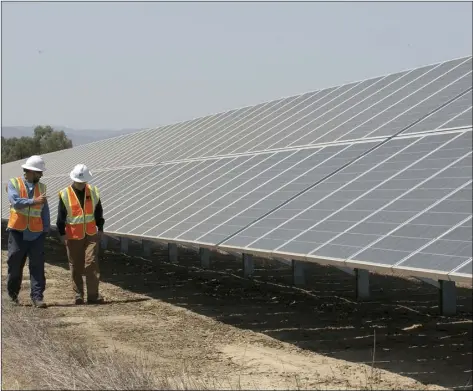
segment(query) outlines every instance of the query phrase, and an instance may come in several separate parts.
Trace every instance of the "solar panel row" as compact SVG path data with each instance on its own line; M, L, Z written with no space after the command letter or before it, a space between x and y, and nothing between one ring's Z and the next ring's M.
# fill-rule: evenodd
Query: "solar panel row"
M235 154L326 143L390 136L422 118L428 116L410 131L414 132L471 125L471 97L472 77L472 56L363 81L335 87L217 114L112 139L81 146L71 150L48 154L48 176L64 174L64 165L85 161L93 168L101 169L150 164L169 161ZM455 101L450 103L438 113L430 113L457 97ZM14 165L6 164L3 170L16 169ZM104 147L107 151L106 157L100 152Z
M471 201L472 197L471 144L472 131L468 130L392 139L330 177L332 173L376 145L374 141L223 158L202 160L198 162L164 164L157 167L133 168L99 173L94 181L100 187L107 216L107 231L116 234L143 236L213 245L220 244L223 249L265 252L271 255L306 257L312 259L341 262L352 266L358 262L398 268L407 267L444 273L454 270L471 257ZM58 189L69 184L69 178L61 177L47 181L50 188ZM51 197L52 218L56 216L57 198ZM458 272L471 274L471 263ZM315 184L317 185L297 196L303 190Z
M352 266L358 262L370 262L389 267L411 267L449 272L471 257L472 172L471 163L471 131L465 131L410 138L406 137L392 140L345 169L229 238L219 243L225 249L238 248L244 250L262 250L271 253L305 255L312 259L324 258L342 261ZM207 235L195 237L196 241L206 241Z
M238 251L373 269L407 270L425 276L471 277L472 125L472 67L471 56L413 70L314 92L192 120L46 155L48 171L43 181L48 185L53 223L58 201L55 192L71 183L65 168L80 162L86 162L94 171L94 182L100 188L106 215L107 233L198 244ZM19 173L19 163L2 164L3 181ZM2 216L8 216L8 201L2 197ZM96 153L104 148L108 151L105 156Z

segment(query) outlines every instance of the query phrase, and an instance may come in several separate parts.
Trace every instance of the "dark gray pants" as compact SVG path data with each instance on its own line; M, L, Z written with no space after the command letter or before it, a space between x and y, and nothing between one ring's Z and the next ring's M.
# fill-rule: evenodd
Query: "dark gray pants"
M8 248L8 258L7 263L8 267L7 286L9 297L16 298L20 292L23 272L27 255L29 259L29 268L31 288L30 298L34 300L43 300L43 296L46 282L45 273L45 263L44 248L45 234L43 234L33 241L27 241L23 240L23 232L13 231L9 231Z

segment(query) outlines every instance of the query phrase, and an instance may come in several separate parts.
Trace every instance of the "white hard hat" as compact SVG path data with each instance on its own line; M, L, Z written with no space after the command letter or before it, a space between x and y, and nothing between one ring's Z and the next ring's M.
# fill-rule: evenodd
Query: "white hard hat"
M34 156L29 157L26 161L21 167L28 170L35 171L39 171L41 172L46 170L45 164L43 159L42 157L37 155L32 155Z
M70 178L75 182L77 182L81 183L88 182L92 179L92 174L86 165L82 164L77 164L71 172L70 174Z

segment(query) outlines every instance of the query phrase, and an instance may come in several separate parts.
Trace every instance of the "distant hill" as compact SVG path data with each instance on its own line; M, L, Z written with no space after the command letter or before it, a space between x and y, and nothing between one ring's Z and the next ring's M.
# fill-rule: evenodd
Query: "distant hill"
M116 130L72 129L65 127L50 125L56 130L63 130L71 141L73 142L73 146L76 146L113 137L116 137L121 135L133 133L142 130L140 129L126 129ZM22 126L2 126L2 136L6 138L29 136L28 137L33 136L33 131L34 127Z

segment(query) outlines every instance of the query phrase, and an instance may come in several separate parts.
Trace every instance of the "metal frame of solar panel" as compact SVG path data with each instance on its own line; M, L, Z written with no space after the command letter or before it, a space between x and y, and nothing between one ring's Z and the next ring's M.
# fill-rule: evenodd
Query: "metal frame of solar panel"
M205 249L219 249L244 254L244 274L251 274L253 267L250 254L293 261L295 281L303 281L303 262L330 264L347 271L355 270L359 298L368 295L367 270L416 276L442 288L443 313L454 313L455 301L452 283L472 281L471 235L471 210L472 60L470 56L441 63L229 111L102 141L44 155L48 169L43 179L52 195L70 183L66 168L83 161L94 170L94 182L100 189L106 215L106 233L123 238L123 250L127 247L126 237L191 245ZM2 165L2 181L19 174L19 161ZM54 223L58 199L50 198L51 214ZM8 215L8 202L2 197L2 218ZM208 265L208 251L202 251L203 258ZM176 257L176 246L171 244L172 256Z

